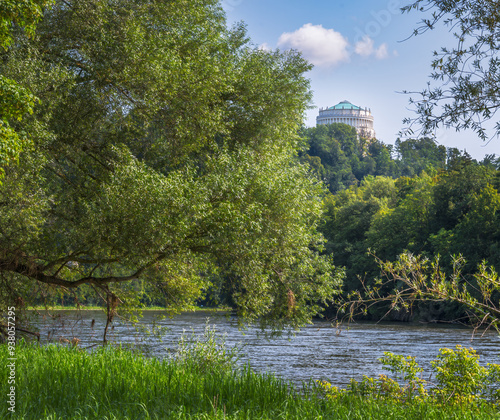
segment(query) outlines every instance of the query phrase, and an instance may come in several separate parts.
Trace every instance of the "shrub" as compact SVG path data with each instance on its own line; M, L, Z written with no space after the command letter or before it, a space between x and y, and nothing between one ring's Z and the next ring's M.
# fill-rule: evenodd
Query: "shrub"
M455 350L445 348L441 349L435 360L430 363L435 376L435 383L424 380L421 376L423 370L412 356L404 356L386 352L380 360L384 368L394 375L395 379L390 378L386 375L380 375L377 379L364 376L360 382L352 379L347 389L340 389L325 381L317 382L319 391L330 399L336 399L343 395L352 395L405 402L415 400L434 402L443 405L467 405L500 404L500 364L488 364L482 367L479 363L479 357L473 349L469 349L458 345Z
M173 357L174 360L182 364L187 364L192 368L199 372L204 373L236 370L238 361L241 357L242 353L242 347L236 346L229 348L225 342L226 335L218 335L215 326L209 324L209 319L207 319L203 335L201 338L193 332L190 336L183 333L178 343L177 349Z

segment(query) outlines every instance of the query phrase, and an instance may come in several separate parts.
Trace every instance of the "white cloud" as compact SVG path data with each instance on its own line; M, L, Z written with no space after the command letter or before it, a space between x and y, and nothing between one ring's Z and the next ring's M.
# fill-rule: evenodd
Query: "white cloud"
M314 25L307 23L297 30L290 33L283 33L278 40L278 46L284 48L289 48L301 51L306 59L316 66L332 67L342 62L349 61L349 55L348 48L349 44L347 40L342 34L331 29L327 29L320 25Z
M306 59L316 66L325 67L332 67L343 62L348 62L353 53L366 58L373 57L379 60L385 59L389 57L388 45L385 42L376 48L373 40L370 36L366 35L354 45L354 53L347 39L341 33L334 30L325 28L321 25L315 25L308 23L297 30L292 32L283 33L280 37L277 45L282 48L289 48L301 51ZM258 48L265 49L269 49L268 44L264 43Z
M270 45L268 43L264 42L264 43L258 46L258 49L266 51L271 51L272 49Z
M376 49L374 53L376 58L380 60L387 58L389 55L386 43L383 43Z
M374 49L374 42L368 35L364 35L366 36L363 36L362 40L357 42L355 45L355 53L364 57L368 57L369 56L373 53Z
M355 53L363 57L368 57L374 55L376 59L381 60L386 58L389 56L387 44L385 43L381 44L378 48L374 48L374 40L367 35L364 35L362 39L355 44Z

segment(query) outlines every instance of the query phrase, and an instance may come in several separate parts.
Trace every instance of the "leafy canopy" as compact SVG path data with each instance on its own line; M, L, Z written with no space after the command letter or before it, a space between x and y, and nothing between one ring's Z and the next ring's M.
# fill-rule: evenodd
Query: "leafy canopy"
M0 68L0 73L29 88L42 102L18 125L35 140L31 148L24 151L18 167L10 167L0 191L4 211L0 214L0 269L4 303L18 298L26 302L52 290L71 290L87 284L107 303L110 320L119 302L137 305L139 293L131 284L142 278L174 308L187 308L206 288L216 285L243 316L280 326L298 326L320 310L318 304L332 298L341 276L327 257L319 256L323 240L316 229L321 213L322 187L298 161L296 133L311 92L303 75L310 67L298 54L259 50L250 44L241 25L228 30L221 7L215 0L163 1L96 0L72 2L59 1L45 13L33 40L20 31Z
M14 80L7 78L0 74L0 166L7 165L18 161L19 155L28 140L24 134L12 127L12 123L20 121L25 114L32 112L36 97L26 88L17 84ZM4 0L0 5L0 50L7 50L12 42L12 28L22 26L27 36L33 36L36 24L41 17L43 8L51 2L46 0ZM3 169L0 167L0 179L3 175Z

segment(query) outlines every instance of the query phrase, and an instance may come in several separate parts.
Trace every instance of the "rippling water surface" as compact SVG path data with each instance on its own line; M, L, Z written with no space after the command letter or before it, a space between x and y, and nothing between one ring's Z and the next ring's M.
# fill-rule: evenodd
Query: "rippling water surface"
M116 322L107 339L111 341L140 346L149 355L162 358L174 350L183 331L189 334L202 334L205 328L207 316L220 334L226 334L226 344L244 346L242 363L248 362L258 371L269 371L298 383L309 378L327 380L337 385L346 385L351 377L359 379L364 375L375 376L384 372L381 365L377 360L386 351L400 354L416 356L419 363L426 371L424 378L429 375L430 361L434 359L440 348L460 345L476 349L483 363L500 363L500 339L497 333L487 332L480 338L477 334L472 341L472 330L445 325L427 324L418 325L400 324L369 324L365 323L345 325L340 330L326 322L318 321L296 333L294 337L285 337L265 339L256 327L240 331L234 318L214 313L195 312L182 314L174 318L157 321L157 325L167 328L159 338L154 336L146 338L131 325ZM101 344L105 321L104 313L100 311L69 311L56 318L42 317L37 321L43 340L78 337L82 348ZM148 310L140 324L150 327L160 313Z

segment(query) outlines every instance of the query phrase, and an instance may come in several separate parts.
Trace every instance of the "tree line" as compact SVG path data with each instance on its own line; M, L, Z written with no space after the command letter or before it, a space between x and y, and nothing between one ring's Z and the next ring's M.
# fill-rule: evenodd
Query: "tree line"
M328 183L330 192L324 199L325 210L320 229L327 240L326 253L332 256L335 264L346 268L345 294L366 287L374 287L381 274L376 258L385 261L395 261L404 251L430 258L440 255L441 263L451 272L453 256L462 255L467 262L462 272L471 276L483 260L498 270L500 265L500 158L489 156L478 162L465 153L439 145L431 138L398 140L393 147L384 145L381 141L358 138L353 128L342 124L332 124L303 130L302 134L306 144L301 159L306 162L312 162L311 171ZM436 320L458 318L463 314L463 308L453 305L428 305L420 310L420 317ZM381 309L372 311L370 316L375 319L386 313Z
M397 138L394 145L386 144L376 139L366 139L357 135L355 128L345 124L335 123L308 128L302 127L299 133L303 143L300 153L301 162L309 165L313 174L322 180L327 185L330 192L334 193L359 184L366 176L385 176L393 178L397 178L402 176L411 177L418 175L425 171L459 168L463 162L474 161L469 154L456 148L448 148L439 144L433 139L428 137L404 139ZM499 165L499 158L494 155L487 155L479 164L495 167Z

